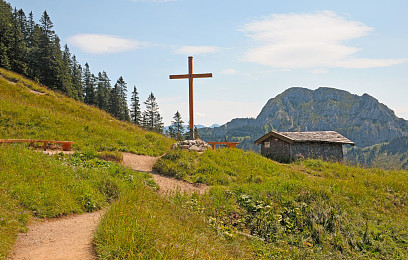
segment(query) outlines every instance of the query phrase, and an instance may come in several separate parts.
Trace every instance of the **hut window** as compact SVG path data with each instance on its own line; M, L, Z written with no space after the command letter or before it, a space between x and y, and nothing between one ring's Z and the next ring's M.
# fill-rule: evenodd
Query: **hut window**
M270 148L270 142L264 142L264 147L266 148Z

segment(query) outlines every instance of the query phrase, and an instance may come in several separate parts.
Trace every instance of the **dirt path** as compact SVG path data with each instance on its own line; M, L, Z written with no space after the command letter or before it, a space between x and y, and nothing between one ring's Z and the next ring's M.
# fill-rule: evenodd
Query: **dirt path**
M99 223L104 211L76 215L48 220L36 220L29 225L29 231L26 233L20 233L13 250L7 259L18 260L66 260L70 259L89 260L97 259L93 253L91 241L93 237L93 233ZM198 185L152 173L154 165L159 158L157 157L141 156L128 153L123 153L123 164L135 170L145 172L150 172L160 188L159 192L162 194L168 194L176 191L203 194L208 190L208 186L202 184ZM56 151L46 151L45 154L54 154Z
M92 242L93 233L98 224L101 217L105 211L97 211L99 212L88 213L80 215L75 215L49 220L37 220L30 224L28 233L20 233L13 250L8 259L19 260L63 260L74 259L97 259L93 254L91 240Z
M139 155L124 152L122 153L123 157L123 164L134 170L138 171L147 172L152 172L154 164L156 163L159 158L160 157L155 157Z
M189 193L193 193L204 194L208 190L208 186L203 184L194 184L181 180L176 179L153 173L153 167L159 158L160 157L154 157L137 155L129 153L123 153L123 164L133 169L134 170L146 172L150 172L153 178L160 188L159 193L166 194L177 191Z

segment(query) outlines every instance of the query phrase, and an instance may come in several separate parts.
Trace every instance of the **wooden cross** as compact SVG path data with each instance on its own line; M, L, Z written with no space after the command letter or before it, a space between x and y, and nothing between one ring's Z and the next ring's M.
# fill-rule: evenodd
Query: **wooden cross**
M194 118L193 97L193 79L196 78L207 78L212 77L212 73L197 74L193 74L193 57L189 55L188 60L188 68L189 72L188 74L176 75L170 75L169 78L172 79L183 79L188 78L189 80L189 118L190 138L194 139Z

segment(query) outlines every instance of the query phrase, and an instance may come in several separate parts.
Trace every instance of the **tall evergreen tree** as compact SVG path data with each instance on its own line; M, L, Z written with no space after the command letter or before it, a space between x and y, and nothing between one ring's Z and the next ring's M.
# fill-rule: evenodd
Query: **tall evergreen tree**
M34 19L33 13L31 12L30 11L29 16L27 22L27 46L29 49L32 45L33 38L34 34L34 30L36 25Z
M116 118L118 118L119 120L120 110L120 101L119 88L117 84L115 84L113 88L111 90L109 96L109 113Z
M109 111L109 96L111 89L110 80L107 75L105 71L101 72L98 73L98 80L96 94L96 105L101 109L107 111Z
M86 63L84 68L83 75L83 82L84 98L84 102L89 105L96 105L95 90L95 83L94 76L91 72L88 63Z
M9 54L9 50L13 37L13 29L12 27L13 23L12 10L11 5L2 0L0 2L0 66L6 69L11 69L11 66Z
M131 120L134 124L139 125L143 124L142 123L142 114L141 112L139 98L136 86L134 86L134 89L132 93L131 100L131 105L130 112Z
M171 126L170 136L175 139L179 141L182 139L184 132L184 128L183 124L184 122L181 117L181 115L178 110L173 117L173 121L171 121Z
M22 30L25 30L25 26L26 20L24 12L21 9L21 12L14 9L12 20L13 25L12 30L12 40L10 43L8 56L10 61L11 69L12 70L18 73L26 75L27 64L26 63L26 45L24 37ZM23 18L25 20L19 20Z
M76 92L73 88L71 75L72 75L71 71L72 65L71 54L67 44L65 44L63 53L62 54L62 59L60 65L60 72L59 74L61 87L61 91L64 93L68 96L73 98L77 98Z
M126 121L130 121L130 117L129 110L127 102L127 83L123 80L122 75L117 81L117 83L115 83L119 85L120 107L120 119Z
M41 62L42 64L41 55L41 41L42 33L40 27L37 25L35 25L32 34L29 45L27 59L28 66L28 70L27 73L30 78L38 82L42 78Z
M128 110L127 101L127 90L126 83L121 76L117 81L112 90L110 94L110 107L109 112L114 116L120 120L126 121L130 121L129 108Z
M23 10L21 8L17 13L17 19L19 23L19 28L21 32L24 37L24 42L26 43L28 42L29 34L28 21L26 16Z
M39 25L41 32L39 50L39 56L40 82L52 89L57 90L64 92L63 86L62 65L62 54L59 37L55 33L52 29L53 25L52 21L45 10L40 20L40 25Z
M143 113L143 125L146 129L157 132L162 133L163 127L162 117L160 116L158 104L157 105L156 99L153 93L151 93L148 97L146 101L143 103L146 105L146 109Z
M76 57L75 55L72 56L71 65L71 70L70 68L71 76L71 82L74 95L74 98L78 100L83 101L84 99L83 89L82 74L82 69L81 65L77 62Z

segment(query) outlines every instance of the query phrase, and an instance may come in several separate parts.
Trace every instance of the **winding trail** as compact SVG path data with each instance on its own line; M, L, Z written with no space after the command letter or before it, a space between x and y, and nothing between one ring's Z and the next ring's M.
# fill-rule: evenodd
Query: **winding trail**
M154 157L138 155L133 154L129 153L123 153L123 164L134 170L146 172L150 172L154 180L160 187L159 193L164 194L168 194L176 191L190 193L194 193L203 194L208 191L208 186L204 184L196 184L187 182L182 180L178 180L173 178L164 176L153 172L153 167L154 165L160 157Z
M35 219L28 226L29 232L19 234L15 245L8 258L11 260L69 260L73 259L86 260L92 260L97 259L92 248L92 244L93 234L99 222L105 211L100 209L100 211L78 215L73 215L50 220ZM153 173L153 167L159 157L142 156L129 153L123 153L123 164L133 170L151 173L155 181L160 187L159 193L166 195L176 191L203 194L208 190L208 186L202 184L198 185Z
M74 215L55 219L45 220L35 219L29 226L29 231L26 233L20 233L17 240L14 248L8 259L23 260L46 260L69 259L97 259L94 255L91 242L94 230L95 230L104 211L100 211L78 215Z

